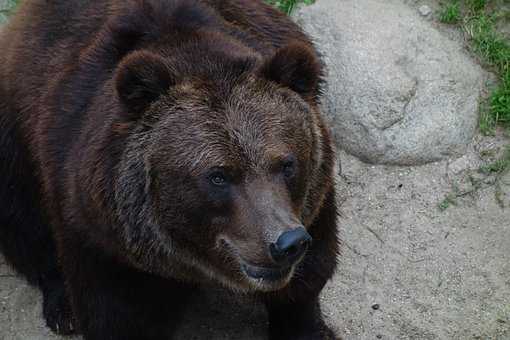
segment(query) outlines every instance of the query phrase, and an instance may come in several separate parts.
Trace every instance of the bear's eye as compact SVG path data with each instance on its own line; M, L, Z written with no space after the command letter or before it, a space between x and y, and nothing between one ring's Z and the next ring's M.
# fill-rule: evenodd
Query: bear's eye
M210 175L209 179L212 184L216 186L225 186L228 182L225 174L221 172L217 171Z
M290 178L294 176L296 168L295 161L296 160L292 157L288 157L283 163L283 167L282 169L283 173L286 178Z

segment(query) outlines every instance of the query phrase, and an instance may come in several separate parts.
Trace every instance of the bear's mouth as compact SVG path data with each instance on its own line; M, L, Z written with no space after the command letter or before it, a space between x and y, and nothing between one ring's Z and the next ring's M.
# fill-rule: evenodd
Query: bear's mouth
M220 238L219 241L223 249L227 249L238 264L237 271L240 274L244 277L244 284L248 283L248 287L244 286L243 288L245 289L269 292L278 290L283 288L290 282L294 274L295 269L295 265L275 266L261 266L250 263L243 258L227 238Z
M271 283L271 282L276 283L284 280L289 277L292 271L292 267L290 266L280 268L266 267L254 266L245 262L240 265L245 275L246 275L251 279L266 281L266 282Z

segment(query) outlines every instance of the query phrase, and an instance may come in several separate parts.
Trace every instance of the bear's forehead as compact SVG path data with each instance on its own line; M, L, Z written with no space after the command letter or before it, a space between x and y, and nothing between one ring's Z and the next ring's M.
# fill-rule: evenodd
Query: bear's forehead
M290 102L284 102L286 97L279 97L265 91L248 91L242 89L225 98L220 105L210 106L207 98L203 97L199 100L184 102L178 114L169 114L166 121L162 125L165 142L162 148L163 152L168 152L177 159L183 167L199 172L215 166L258 169L266 169L289 154L296 152L300 145L306 145L303 140L309 137L310 128L303 108Z
M276 123L270 128L266 125L261 124L251 120L233 121L227 119L221 123L217 121L207 121L197 124L191 124L178 129L178 136L171 132L166 135L172 139L166 138L167 142L162 151L171 153L170 159L176 159L183 167L200 172L212 167L227 167L241 170L249 168L254 169L263 169L292 152L292 143L279 128Z

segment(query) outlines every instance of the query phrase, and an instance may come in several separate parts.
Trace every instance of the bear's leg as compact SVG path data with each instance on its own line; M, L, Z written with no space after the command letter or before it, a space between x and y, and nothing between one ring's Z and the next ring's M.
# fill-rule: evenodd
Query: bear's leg
M73 246L67 238L66 242L67 252L62 253L64 273L69 289L74 313L76 317L79 330L84 336L85 340L154 340L171 339L173 333L182 313L182 309L192 289L187 285L136 270L106 255L99 249L84 249L77 245Z
M326 283L333 275L336 265L338 250L337 227L336 228L337 210L334 189L327 196L321 211L319 215L311 227L310 232L313 238L312 246L297 270L294 277L288 286L282 290L266 297L266 302L269 318L269 334L271 340L335 340L339 339L326 325L323 319L318 298L321 291Z
M43 315L46 321L47 326L54 332L61 335L69 335L75 333L75 322L70 304L68 299L64 282L59 273L59 274L47 279L42 283L41 288L43 296Z
M320 308L318 299L310 298L310 302L302 302L296 301L284 303L285 302L267 304L269 315L269 340L339 340L340 338L335 335L333 331L328 328L323 319Z
M0 223L0 250L11 265L33 285L39 287L43 294L43 313L48 326L54 331L61 334L69 334L73 331L72 319L56 257L55 245L50 228L42 213L38 184L33 174L33 168L28 156L28 150L21 141L14 125L7 115L7 110L1 106L2 99L0 94Z

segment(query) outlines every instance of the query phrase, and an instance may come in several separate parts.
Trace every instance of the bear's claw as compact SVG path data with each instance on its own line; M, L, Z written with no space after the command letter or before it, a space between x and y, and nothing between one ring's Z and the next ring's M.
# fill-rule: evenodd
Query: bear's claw
M61 335L70 335L75 333L75 323L71 308L67 298L63 284L53 284L43 290L43 315L46 321L47 326L55 333Z

